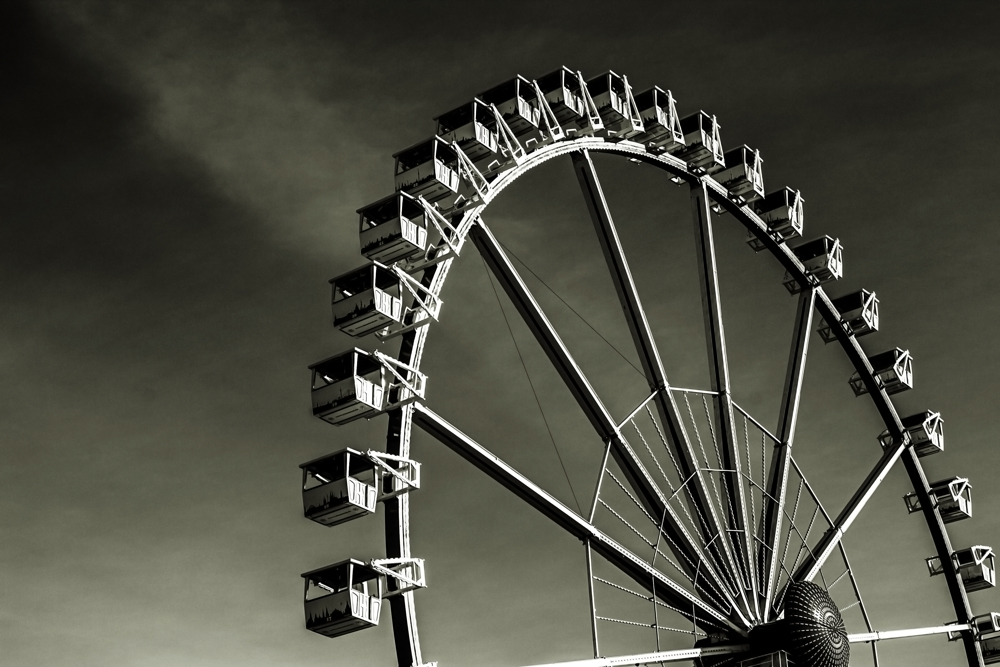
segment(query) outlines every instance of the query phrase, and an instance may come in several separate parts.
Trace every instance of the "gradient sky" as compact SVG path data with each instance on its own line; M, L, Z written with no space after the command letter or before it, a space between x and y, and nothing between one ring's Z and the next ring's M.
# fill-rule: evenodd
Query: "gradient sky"
M723 144L760 147L768 190L787 184L805 193L807 236L828 233L845 242L846 276L834 296L868 286L882 298L883 332L862 342L871 353L898 345L915 354L917 388L896 400L902 413L939 409L948 423L948 451L926 462L930 479L969 475L975 488L976 517L953 528L955 545L1000 544L995 417L1000 386L997 203L1000 10L991 3L696 3L276 2L20 2L0 4L0 276L3 445L0 449L0 640L4 664L86 667L393 665L388 620L379 629L329 641L302 628L300 573L346 557L376 558L382 549L381 516L326 530L301 518L298 464L344 446L373 447L385 436L382 420L335 429L310 417L306 366L354 343L330 326L327 279L361 264L354 209L392 192L392 153L430 135L432 118L517 72L533 78L564 64L591 76L609 68L626 73L638 90L656 84L674 91L682 115L703 108L721 119ZM419 594L427 659L446 665L512 665L588 656L589 634L580 547L448 451L416 437L427 485L414 498L414 548L427 558L431 588ZM481 263L470 247L445 290L442 322L428 346L429 404L571 503L572 496L543 430ZM628 332L615 318L614 291L595 274L596 243L570 225L589 225L567 162L549 165L507 192L487 218L506 242L616 345L628 349ZM903 508L904 475L892 475L847 543L881 629L948 622L943 581L925 576L931 541ZM846 361L813 338L816 366L807 377L802 463L831 508L838 508L878 455L870 413L849 395ZM723 291L732 309L738 399L773 415L794 304L732 231ZM684 192L657 210L667 183L663 175L598 159L616 217L636 222L624 240L646 263L636 280L683 310L681 242L665 230L661 211L678 212L678 229L691 233ZM587 499L593 487L593 444L555 416L565 402L549 370L534 376L550 409L575 492ZM936 637L885 651L885 665L953 664L958 648ZM682 346L664 355L683 378L699 373ZM513 332L532 367L545 366L522 326ZM580 354L600 360L611 356L583 330ZM1000 607L995 591L972 596L978 613ZM772 281L759 294L743 282L744 273Z

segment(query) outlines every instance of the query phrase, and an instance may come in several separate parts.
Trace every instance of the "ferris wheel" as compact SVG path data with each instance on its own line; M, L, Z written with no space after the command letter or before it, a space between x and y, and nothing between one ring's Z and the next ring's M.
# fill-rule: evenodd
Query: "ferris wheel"
M385 524L385 557L346 559L304 574L306 629L333 638L390 622L399 667L427 666L417 630L420 589L426 587L425 561L411 550L411 492L421 486L421 467L410 451L414 426L452 450L585 545L592 646L581 646L574 667L696 662L705 667L847 667L853 654L878 666L880 642L933 635L962 643L970 667L1000 663L1000 613L974 614L969 594L995 586L994 554L987 545L952 546L946 524L972 517L971 483L962 476L929 482L920 459L944 450L943 418L933 410L900 417L890 396L913 387L913 359L899 346L867 353L858 341L879 329L879 300L867 289L832 297L825 287L844 274L841 242L823 234L804 241L804 196L791 187L765 191L760 152L745 145L724 151L718 119L702 111L681 117L671 92L657 87L635 94L627 78L611 71L589 79L565 66L533 81L518 75L437 118L436 135L394 155L396 192L359 210L361 251L369 263L331 280L334 325L352 337L372 337L386 346L355 347L311 365L313 415L336 426L377 417L387 423L385 446L344 449L302 465L304 516L327 527L372 517L381 503ZM483 435L464 431L433 408L422 363L428 337L443 314L441 294L454 263L477 253L488 268L490 284L509 299L602 446L594 493L572 507L482 444ZM549 286L507 246L483 216L508 185L556 157L572 165L634 348L643 395L622 407L598 391L537 294ZM656 336L595 165L599 154L658 169L690 195L708 374L706 386L675 386L661 346L673 336ZM902 466L913 488L904 499L907 512L923 515L936 552L926 555L927 572L944 580L953 607L941 609L938 625L909 629L879 628L870 617L843 540L891 469ZM750 249L784 273L773 287L797 302L776 427L747 408L732 377L720 285L717 240L721 225L738 226ZM872 434L872 447L882 448L874 467L860 475L843 507L827 508L794 456L808 352L816 331L823 342L839 348L853 370L842 388L875 408L884 430ZM646 652L615 651L603 638L620 630L650 632L654 645ZM629 604L643 605L653 617L629 617Z

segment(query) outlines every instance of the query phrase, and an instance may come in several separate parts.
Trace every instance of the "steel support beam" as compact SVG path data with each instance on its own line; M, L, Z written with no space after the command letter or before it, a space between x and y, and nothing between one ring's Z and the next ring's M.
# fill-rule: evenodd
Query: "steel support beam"
M666 603L678 609L691 609L699 614L697 620L707 632L717 633L720 627L729 629L729 620L724 614L709 605L588 522L461 431L422 404L414 404L413 423L457 453L575 537L590 544L591 548L646 590L652 592L652 580L663 586L656 586L656 595Z
M686 496L696 506L703 537L716 568L728 572L734 563L726 548L726 539L714 540L715 536L724 534L716 510L707 493L707 486L696 463L697 459L675 401L650 327L643 308L609 208L589 152L584 150L572 154L573 164L613 282L646 378L668 441L674 447L684 480L693 477L695 484L685 487ZM742 592L739 586L733 585L736 590Z
M863 643L874 642L892 639L906 638L958 632L971 632L971 626L967 624L950 625L887 631L876 631L865 633L848 634L847 638L850 643Z
M571 661L531 666L535 667L636 667L640 665L657 665L664 663L696 660L696 659L730 655L748 652L750 649L749 645L725 645L721 646L687 649L621 656L598 658L590 660Z
M589 598L591 617L591 627L594 657L598 658L600 654L599 647L599 641L597 623L597 616L594 586L593 564L592 551L589 538L585 543Z
M776 586L778 553L783 515L786 499L788 475L807 357L809 338L812 331L816 289L811 288L800 292L792 343L789 355L778 426L778 444L773 451L766 483L766 494L763 501L765 507L761 529L761 543L758 547L758 563L767 567L761 574L760 596L765 622L770 619L772 601Z
M584 150L572 155L572 161L612 279L642 367L651 391L666 393L668 386L666 375L632 276L611 214L589 152ZM683 427L679 419L673 429L680 435Z
M835 520L833 525L823 536L812 551L793 573L792 581L811 581L818 573L852 524L856 520L883 480L908 448L903 442L897 441L889 448L884 453L855 494L848 502Z
M760 619L758 587L751 557L753 540L748 527L747 506L742 479L744 472L734 426L733 407L722 308L709 195L705 179L701 180L691 188L693 214L709 361L711 389L719 394L714 401L717 438L722 459L723 477L727 508L726 537L733 535L734 559L743 580L741 593L750 592L752 607L748 610Z
M472 239L492 271L562 378L602 440L611 444L611 453L632 488L651 517L664 517L662 531L678 560L690 576L703 576L714 585L716 593L733 606L732 617L738 623L747 624L747 619L738 608L716 569L701 551L673 507L667 501L631 447L624 438L595 391L488 227L481 220L469 231Z
M470 236L489 267L552 363L601 439L605 442L618 436L615 423L581 369L574 359L494 236L481 219L470 231ZM654 497L656 492L650 491Z

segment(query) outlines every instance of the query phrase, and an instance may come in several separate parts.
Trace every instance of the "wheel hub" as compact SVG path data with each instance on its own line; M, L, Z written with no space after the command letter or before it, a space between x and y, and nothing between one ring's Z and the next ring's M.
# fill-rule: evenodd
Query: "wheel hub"
M845 625L837 606L825 590L812 582L795 582L790 585L786 595L785 618L788 650L797 664L813 667L847 667L849 663L849 646Z
M783 651L787 653L796 667L848 667L850 650L845 624L836 604L825 590L812 582L791 582L785 596L784 619L756 627L748 634L751 647L749 658Z

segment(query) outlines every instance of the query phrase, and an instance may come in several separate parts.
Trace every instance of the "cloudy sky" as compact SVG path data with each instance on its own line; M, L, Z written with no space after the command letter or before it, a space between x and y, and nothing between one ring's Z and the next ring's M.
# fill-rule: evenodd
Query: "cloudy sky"
M916 357L916 388L896 400L902 414L939 409L948 423L948 451L925 462L931 479L968 475L976 489L976 517L953 527L955 545L1000 544L996 399L1000 386L997 204L1000 11L988 4L952 2L923 9L912 3L693 3L263 2L21 2L0 5L0 276L3 445L0 449L0 644L9 665L175 667L393 665L389 625L332 641L303 630L300 573L343 558L381 555L381 516L328 530L300 518L298 463L346 446L374 447L385 437L383 420L335 429L310 417L306 365L355 343L330 327L327 279L361 264L355 209L392 192L392 153L432 134L434 117L518 72L533 78L564 64L592 76L610 68L627 74L638 90L656 84L673 91L682 115L703 108L721 119L723 143L760 147L768 190L788 184L805 193L807 235L831 234L845 243L846 276L831 294L874 288L882 301L883 331L862 343L870 353L903 346ZM448 451L417 436L426 484L414 498L414 549L427 559L431 587L418 595L426 658L447 665L515 665L589 657L589 627L581 548ZM600 453L509 304L510 334L481 262L470 247L445 290L443 315L427 346L428 404L520 467L570 505L589 502ZM609 346L632 354L568 160L551 163L505 193L488 219L502 240L610 342L600 342L571 315L556 315L616 415L628 412L636 378ZM704 366L697 312L689 320L692 257L688 198L657 172L596 160L660 334L669 374L696 385ZM932 549L919 517L904 514L905 478L895 470L847 542L876 626L885 629L953 621L940 579L929 580L922 560ZM794 303L779 285L781 271L750 251L723 217L723 298L730 304L735 396L770 426L775 420ZM802 465L832 512L844 502L879 455L872 410L849 394L847 361L814 337L799 444ZM936 638L884 649L884 665L953 664L962 658L957 646ZM510 337L524 356L567 469L563 475ZM1000 607L994 591L972 596L978 613Z

